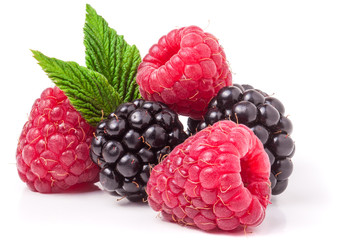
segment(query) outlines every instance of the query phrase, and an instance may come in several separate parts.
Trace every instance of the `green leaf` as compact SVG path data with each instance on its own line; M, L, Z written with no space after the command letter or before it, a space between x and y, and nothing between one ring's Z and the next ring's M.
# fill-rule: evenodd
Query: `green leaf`
M136 76L137 70L141 60L138 49L133 45L134 46L131 46L127 45L122 60L122 64L121 79L127 80L125 81L120 81L118 92L123 94L123 98L124 102L128 102L141 97L136 80Z
M111 86L103 75L99 73L81 66L74 62L67 62L53 58L48 57L38 51L32 50L34 57L42 68L47 74L50 79L66 94L69 99L71 104L77 109L88 123L94 126L102 119L102 110L105 118L119 106L117 105L121 104L121 100L115 89Z
M123 35L118 35L116 31L108 26L108 24L88 3L86 6L87 15L86 13L86 22L84 28L84 43L86 50L86 64L88 68L104 75L110 84L119 94L123 102L127 102L140 97L138 86L136 83L136 75L138 66L142 60L139 51L135 45L131 46L125 41Z

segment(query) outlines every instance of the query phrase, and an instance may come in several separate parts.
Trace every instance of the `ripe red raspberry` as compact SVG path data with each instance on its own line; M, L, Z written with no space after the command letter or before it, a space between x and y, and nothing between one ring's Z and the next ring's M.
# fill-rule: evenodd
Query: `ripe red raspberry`
M212 35L195 26L191 26L173 30L159 39L158 43L152 46L140 65L139 65L136 79L142 95L146 100L159 101L167 104L173 110L182 115L190 116L195 119L200 119L204 113L209 102L217 93L221 88L232 84L232 76L226 61L226 57L224 52L217 39Z
M224 230L233 230L240 226L257 226L262 222L265 216L265 210L268 205L271 191L269 178L270 170L269 160L261 142L250 129L243 125L228 121L220 121L189 138L183 143L177 146L162 163L153 168L147 187L149 205L156 211L160 211L165 219L183 224L196 226L203 230L210 230L216 228Z
M44 89L40 98L36 100L30 113L29 119L24 126L19 141L16 155L18 172L21 179L25 182L31 190L46 193L62 191L78 183L96 181L99 170L97 166L91 161L89 154L89 150L93 129L70 104L69 100L58 87Z

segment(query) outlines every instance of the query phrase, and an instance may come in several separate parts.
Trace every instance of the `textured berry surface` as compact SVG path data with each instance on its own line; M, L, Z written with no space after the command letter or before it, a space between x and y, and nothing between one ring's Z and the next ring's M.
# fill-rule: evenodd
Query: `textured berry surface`
M231 85L232 81L231 73L227 64L225 54L217 39L212 35L195 26L191 26L174 30L159 39L158 43L151 47L148 54L144 57L143 61L139 66L137 76L137 82L139 85L141 94L146 100L150 100L164 102L173 110L182 115L190 116L195 119L200 119L204 113L210 100L215 96L219 89L225 86Z
M165 219L186 225L192 225L204 230L211 230L217 228L224 230L232 230L237 228L241 225L246 226L257 226L262 222L265 216L265 210L269 202L270 194L270 183L269 179L270 167L268 156L264 150L263 145L248 127L229 121L220 121L190 137L183 143L179 145L159 164L153 168L147 187L149 205L156 211L160 211Z
M55 87L44 90L40 98L36 100L29 115L29 119L24 126L19 141L16 155L18 172L20 177L28 186L31 190L45 193L56 192L60 192L78 183L97 181L99 169L90 159L89 152L90 141L92 137L93 129L70 104L68 99L59 88Z
M114 113L110 114L109 118L102 121L98 124L95 134L95 136L92 140L90 153L93 161L101 167L100 176L100 182L105 190L112 192L116 192L121 195L132 201L141 201L147 198L145 187L150 175L150 169L169 153L174 147L182 142L187 138L177 114L161 103L138 99L132 102L123 104L118 107Z
M272 194L275 195L282 193L286 188L288 184L288 178L291 174L293 169L291 158L294 154L295 150L295 146L291 137L289 136L292 132L293 127L291 122L288 117L284 116L285 109L282 103L276 98L269 96L265 93L248 85L233 84L235 85L222 88L218 93L216 97L212 99L209 105L203 121L199 121L191 119L188 120L188 130L189 134L193 134L198 131L212 125L217 121L225 119L247 125L263 143L270 160L271 168L271 173L270 178L272 190Z

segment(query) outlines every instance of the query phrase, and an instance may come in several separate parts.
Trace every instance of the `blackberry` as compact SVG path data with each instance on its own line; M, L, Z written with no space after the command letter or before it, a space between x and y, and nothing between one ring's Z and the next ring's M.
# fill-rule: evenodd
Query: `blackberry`
M220 120L228 119L248 126L262 142L269 157L271 168L271 173L270 177L272 192L273 196L281 193L287 188L288 182L288 178L291 174L293 169L293 164L291 159L295 151L295 146L293 140L289 135L292 133L293 127L291 121L285 115L285 109L282 103L277 99L270 96L261 90L255 89L250 85L245 85L233 84L235 85L222 88L218 93L210 102L208 106L208 110L204 116L204 120L198 121L199 120L188 119L188 133L193 134Z
M149 178L151 169L160 161L177 145L183 142L188 137L183 130L183 126L179 120L177 114L171 110L165 105L159 102L145 101L141 99L137 99L132 102L121 104L108 118L101 121L97 126L93 140L92 138L90 153L91 159L101 168L99 176L101 184L106 191L123 196L132 201L140 201L147 198L145 190L146 185Z

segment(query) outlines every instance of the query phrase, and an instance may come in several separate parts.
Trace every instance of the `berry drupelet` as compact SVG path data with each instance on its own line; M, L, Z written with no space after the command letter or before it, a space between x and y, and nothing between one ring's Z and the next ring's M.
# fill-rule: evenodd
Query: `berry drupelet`
M285 109L283 105L278 99L271 96L260 90L256 89L249 85L245 85L233 84L235 85L222 88L214 98L210 101L207 112L204 117L204 120L200 121L188 119L188 130L189 134L193 134L221 120L227 119L248 126L262 142L269 157L271 168L270 180L273 195L277 195L281 193L287 188L288 182L288 178L291 174L293 169L293 164L291 159L295 151L295 145L290 135L293 129L292 123L285 114Z
M183 126L179 120L177 114L171 110L165 105L159 102L145 101L141 99L137 99L132 102L122 104L106 119L101 121L98 125L94 137L92 141L90 154L93 161L101 168L100 175L100 182L105 190L111 192L115 192L131 201L140 201L147 198L145 187L149 178L151 169L160 161L177 145L183 142L188 137L183 130Z

